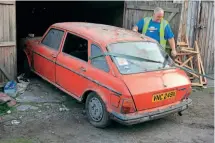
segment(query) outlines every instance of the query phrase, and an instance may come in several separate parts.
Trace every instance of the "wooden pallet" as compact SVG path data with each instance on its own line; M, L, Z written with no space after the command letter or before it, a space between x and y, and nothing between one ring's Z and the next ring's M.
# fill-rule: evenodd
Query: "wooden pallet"
M187 38L186 37L186 42L178 42L177 45L177 53L178 53L176 58L174 59L176 63L177 64L182 67L189 68L187 69L193 70L199 73L200 74L205 74L204 67L202 63L202 61L198 45L196 40L195 43L194 48L190 47L189 46L189 42ZM203 86L207 83L207 79L204 77L203 77L191 72L187 72L188 75L192 83L192 86L198 86L202 87ZM198 82L195 82L192 80L197 79Z

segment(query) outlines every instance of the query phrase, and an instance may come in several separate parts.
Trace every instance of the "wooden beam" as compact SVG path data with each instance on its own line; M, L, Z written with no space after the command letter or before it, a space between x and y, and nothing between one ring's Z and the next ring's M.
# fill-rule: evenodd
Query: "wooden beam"
M187 71L185 71L191 74L196 77L200 77L199 76L191 72ZM186 65L183 67L186 67L190 69L192 69ZM179 66L181 65L175 64Z
M187 64L191 59L192 61L193 56L192 56L186 60L181 66L183 66Z
M201 74L200 59L201 61L200 57L199 48L196 40L195 43L195 48L198 53L197 56L197 64L199 73ZM202 76L199 76L200 82L201 85L203 81L202 80Z
M183 56L188 55L192 55L194 53L177 53L177 56Z
M182 46L187 46L189 45L185 42L177 42L177 45Z
M15 42L0 42L0 47L15 46L16 45Z
M4 87L6 84L6 82L2 82L1 84L0 82L0 88Z
M5 75L8 80L13 80L13 78L1 64L0 67L0 71Z
M0 1L0 5L15 5L15 1Z
M183 52L187 52L191 53L198 54L198 51L194 51L188 50L182 48L181 51Z
M172 13L171 14L167 19L167 20L169 23L176 14L176 12Z
M136 6L132 4L128 4L127 7L127 9L133 9L137 10L135 9L142 10L150 10L148 11L153 10L157 7L155 5L154 7L148 6ZM179 8L165 8L165 7L162 9L166 12L171 12L178 13L179 12Z
M203 84L197 83L196 83L192 83L192 86L201 86L202 88Z

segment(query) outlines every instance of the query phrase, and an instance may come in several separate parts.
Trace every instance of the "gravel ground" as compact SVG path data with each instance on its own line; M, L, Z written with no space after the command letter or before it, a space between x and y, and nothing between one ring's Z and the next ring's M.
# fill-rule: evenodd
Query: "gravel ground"
M185 111L182 117L175 113L164 118L128 127L117 123L113 122L111 126L105 129L99 129L94 127L88 123L86 116L83 111L84 105L77 103L74 99L60 91L48 83L37 77L34 77L31 81L26 92L16 99L20 102L15 110L12 110L12 113L1 117L0 124L0 143L122 143L198 143L212 143L214 140L214 88L208 88L201 91L198 90L192 93L191 97L193 101L192 107Z

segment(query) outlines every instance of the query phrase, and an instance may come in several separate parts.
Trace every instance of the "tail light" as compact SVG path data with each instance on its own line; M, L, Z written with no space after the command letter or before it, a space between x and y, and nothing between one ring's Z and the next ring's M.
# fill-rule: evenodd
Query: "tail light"
M125 101L124 99L121 107L121 113L125 114L132 113L136 112L136 107L135 109L134 103L132 99L126 99Z
M192 89L191 85L188 89L187 93L187 97L192 93Z
M192 91L192 87L191 86L189 87L188 88L186 91L186 93L182 98L182 100L187 99L189 95L190 95Z

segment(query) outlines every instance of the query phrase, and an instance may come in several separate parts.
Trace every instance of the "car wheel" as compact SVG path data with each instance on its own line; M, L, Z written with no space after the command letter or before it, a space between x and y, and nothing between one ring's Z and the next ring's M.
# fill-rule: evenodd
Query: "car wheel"
M89 122L94 126L98 128L103 128L107 127L110 123L110 120L109 115L106 109L106 107L103 101L102 100L96 93L93 92L88 95L85 105L86 111L86 112Z

